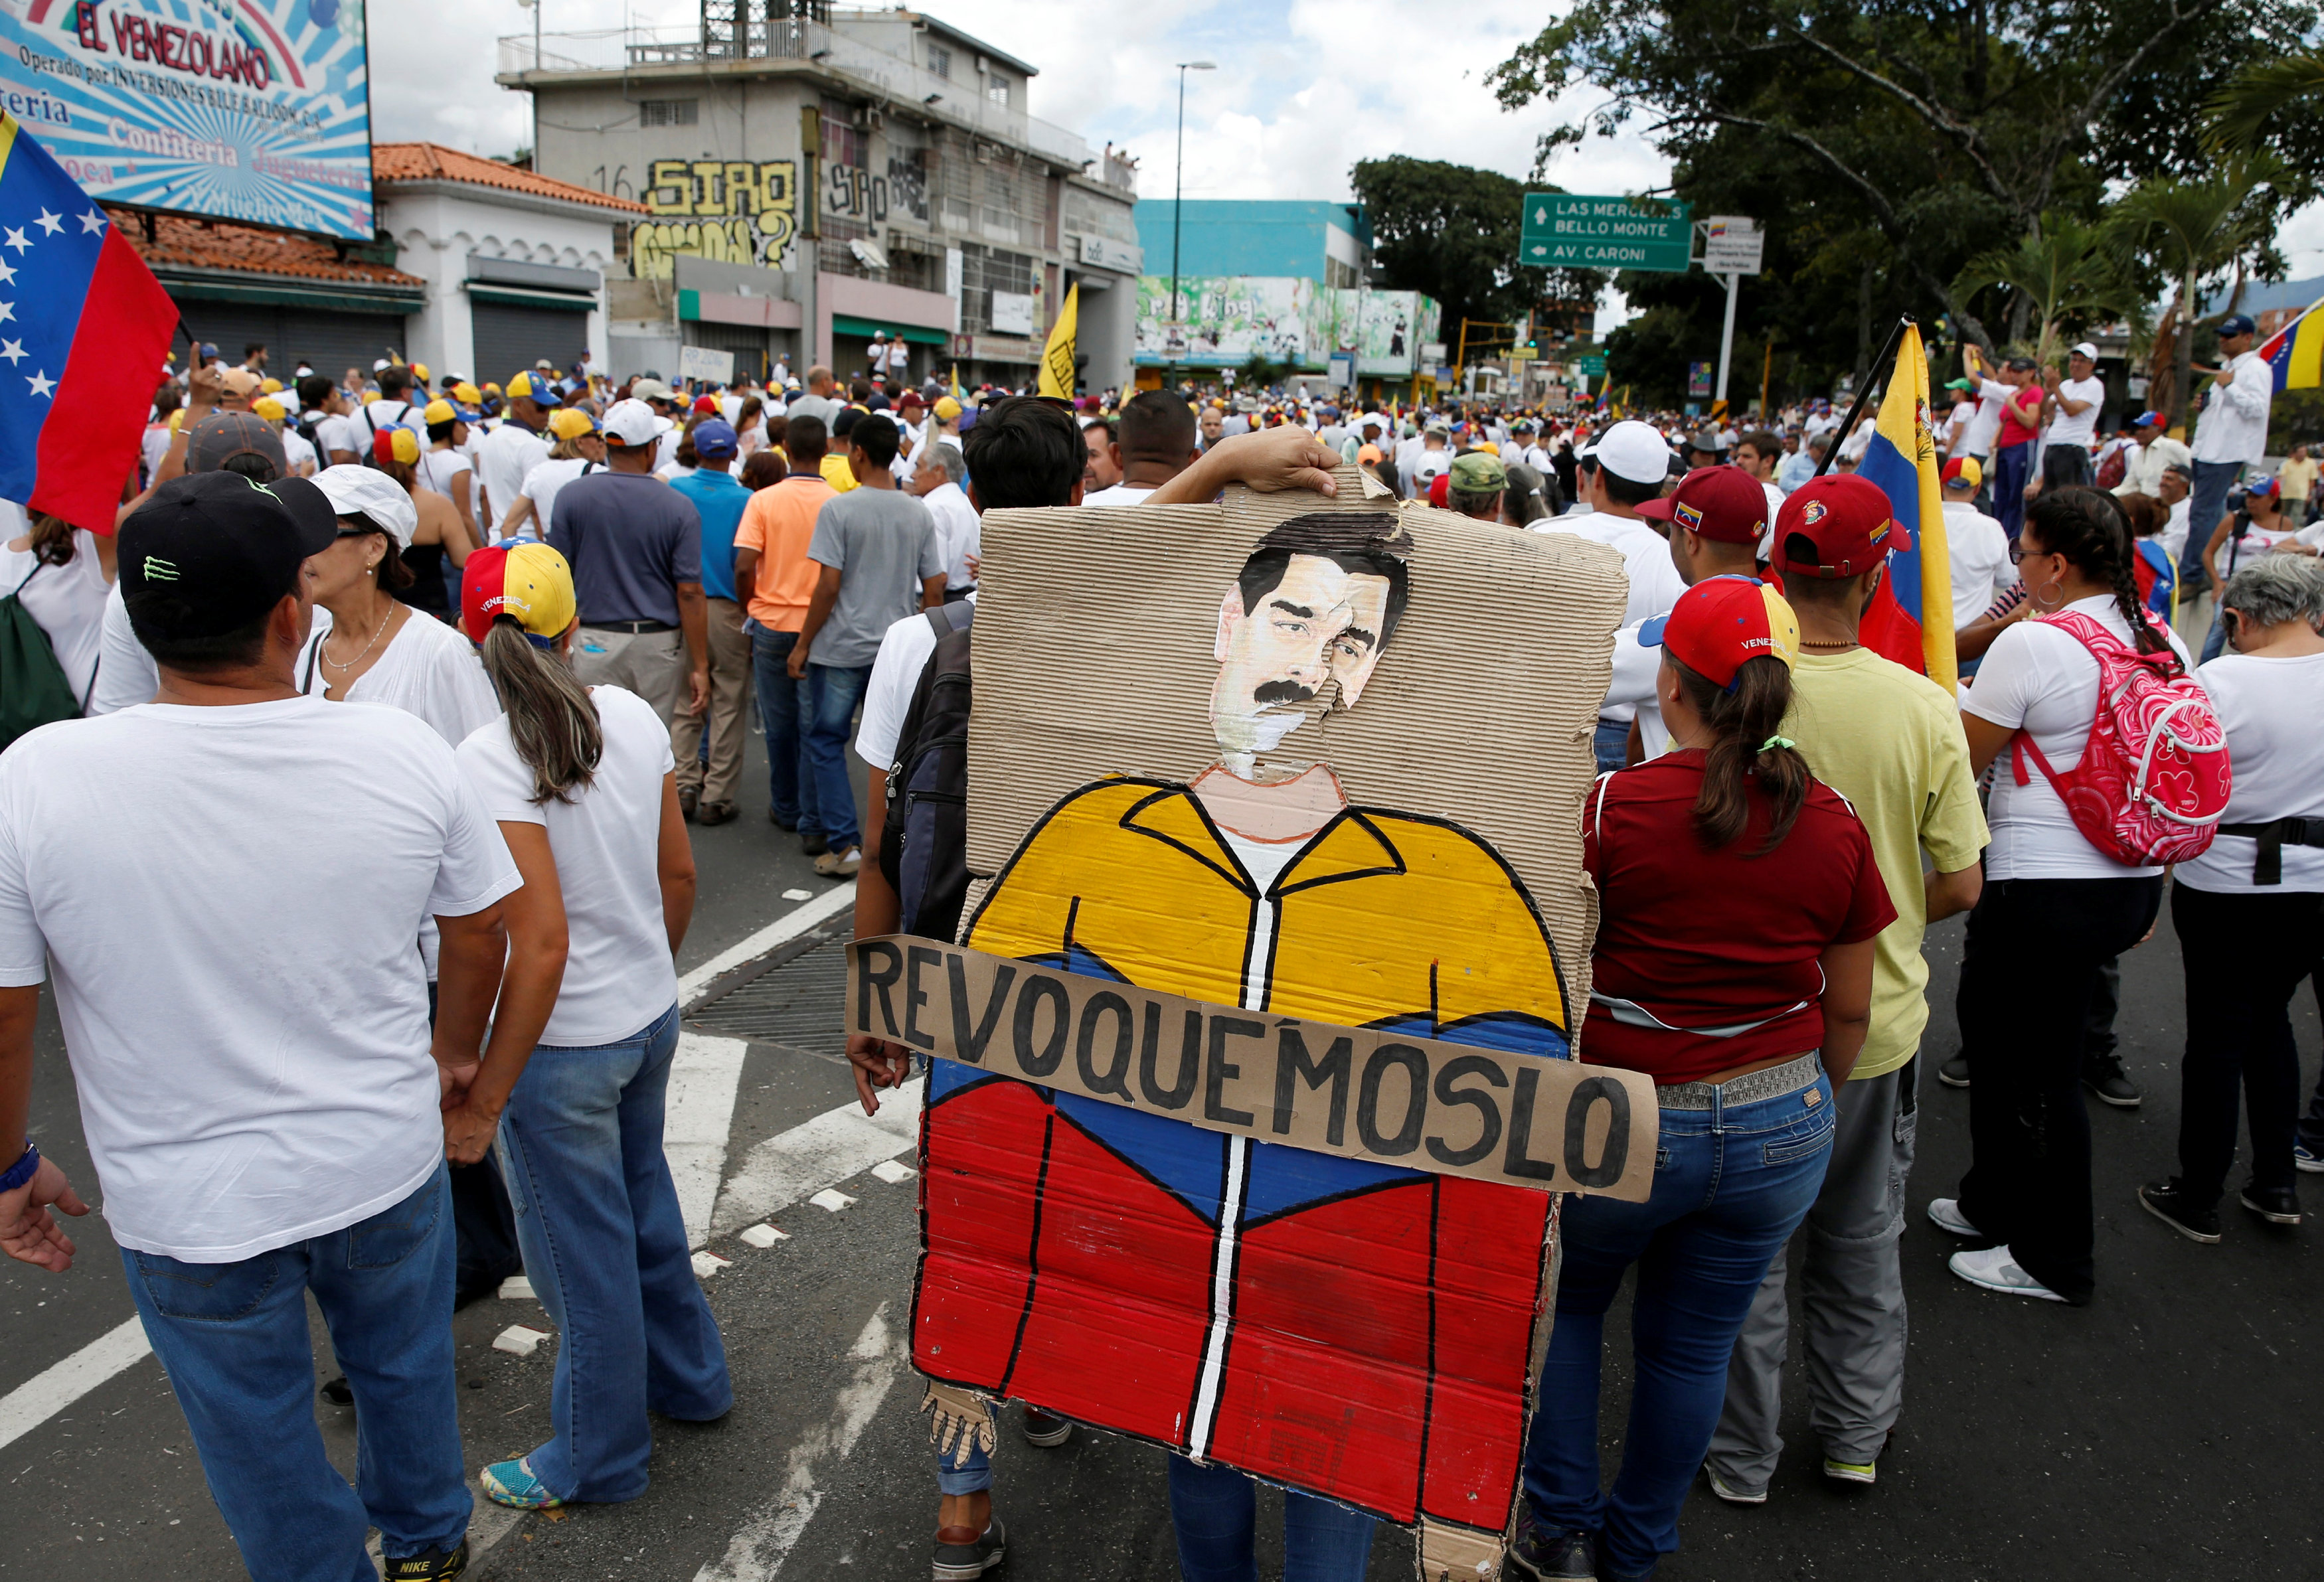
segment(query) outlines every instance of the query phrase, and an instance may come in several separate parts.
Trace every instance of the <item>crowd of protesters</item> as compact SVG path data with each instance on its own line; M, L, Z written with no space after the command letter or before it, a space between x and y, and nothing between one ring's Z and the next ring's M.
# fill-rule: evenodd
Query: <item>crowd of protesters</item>
M2248 1112L2241 1208L2273 1234L2300 1223L2297 1173L2324 1169L2324 1090L2303 1119L2289 1002L2324 956L2324 589L2306 454L2264 470L2248 321L2229 320L2212 400L2186 445L2145 414L2102 445L2087 345L2057 377L1972 355L1939 439L1961 685L1954 693L1864 646L1894 528L1886 495L1852 470L1868 438L1822 400L1747 428L1475 403L1344 410L1333 401L1145 391L1071 402L832 374L697 389L544 364L485 386L400 362L290 384L206 360L161 392L112 535L34 515L6 532L0 571L50 658L0 759L0 1134L23 1133L40 985L52 980L109 1223L227 1524L255 1577L359 1578L374 1527L390 1579L460 1576L471 1508L454 1405L451 1311L521 1268L561 1330L547 1439L480 1475L487 1497L517 1509L636 1499L648 1485L652 1414L715 1420L734 1396L660 1143L696 872L687 825L735 820L752 720L768 752L768 819L855 892L857 934L951 932L923 850L899 868L901 785L937 676L966 676L986 510L1035 505L1133 510L1212 500L1227 485L1327 490L1349 477L1509 533L1572 534L1614 550L1628 578L1582 833L1600 907L1582 1058L1654 1078L1663 1154L1647 1201L1571 1198L1511 1560L1545 1582L1651 1576L1695 1480L1738 1506L1768 1497L1794 1301L1804 1311L1808 1417L1829 1479L1872 1484L1904 1395L1904 1232L1923 1053L1970 1094L1974 1164L1924 1215L1962 1244L1950 1268L1987 1292L2082 1305L2100 1289L2086 1099L2140 1101L2112 1049L2113 987L2169 901L2188 1005L2177 1169L2135 1195L2172 1231L2215 1243ZM2101 679L2136 671L2215 724L2233 788L2199 853L2170 868L2096 832L2065 779L2116 752ZM938 1454L934 1576L980 1577L1005 1554L989 1432L956 1419ZM1253 1575L1249 1480L1188 1463L1171 1478L1181 1569L1195 1582ZM82 1200L30 1142L0 1178L0 1247L61 1273ZM1610 1486L1598 1467L1604 1320L1634 1264L1637 1403ZM1364 1574L1370 1521L1302 1495L1286 1507L1291 1575L1327 1582ZM365 1445L355 1487L327 1464L310 1400L307 1295L319 1306ZM1926 928L1966 912L1956 1050L1931 1049ZM849 1046L864 1108L911 1072L907 1051L858 1037ZM1060 1444L1074 1425L1028 1411L1026 1438ZM1806 1228L1795 1290L1784 1249Z

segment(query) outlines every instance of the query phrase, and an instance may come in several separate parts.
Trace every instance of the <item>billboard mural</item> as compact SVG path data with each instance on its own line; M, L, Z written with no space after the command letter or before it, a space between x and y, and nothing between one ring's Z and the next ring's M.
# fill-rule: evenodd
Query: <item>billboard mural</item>
M1359 290L1344 288L1330 291L1334 313L1333 347L1357 353L1359 373L1401 378L1410 375L1417 363L1419 346L1437 340L1441 311L1435 301L1412 290Z
M1141 363L1182 363L1190 366L1238 367L1256 357L1321 373L1334 352L1355 353L1360 374L1406 377L1415 368L1420 345L1437 338L1441 309L1434 300L1416 292L1326 289L1304 277L1184 276L1178 283L1185 317L1182 354L1168 355L1169 278L1151 275L1140 279L1135 359Z
M370 242L374 236L364 0L0 0L0 99L90 195L106 201Z

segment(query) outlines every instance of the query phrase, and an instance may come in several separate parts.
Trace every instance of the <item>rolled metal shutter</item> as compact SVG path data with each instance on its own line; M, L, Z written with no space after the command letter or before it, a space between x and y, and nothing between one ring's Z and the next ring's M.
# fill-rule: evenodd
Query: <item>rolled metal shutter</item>
M517 305L471 299L474 363L471 377L479 382L503 383L544 357L559 372L568 370L586 347L588 317L586 304L570 309L543 305Z

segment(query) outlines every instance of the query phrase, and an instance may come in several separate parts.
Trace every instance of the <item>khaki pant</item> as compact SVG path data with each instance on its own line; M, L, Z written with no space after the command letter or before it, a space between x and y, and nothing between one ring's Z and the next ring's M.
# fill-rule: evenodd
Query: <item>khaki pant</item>
M670 722L678 786L697 788L702 804L735 801L753 699L752 642L743 630L743 609L733 601L713 597L707 600L710 701L707 709L709 750L706 775L699 756L705 721L680 712Z
M576 634L572 656L576 677L585 685L612 685L626 688L644 699L668 724L687 695L687 656L682 631L633 633L584 626Z

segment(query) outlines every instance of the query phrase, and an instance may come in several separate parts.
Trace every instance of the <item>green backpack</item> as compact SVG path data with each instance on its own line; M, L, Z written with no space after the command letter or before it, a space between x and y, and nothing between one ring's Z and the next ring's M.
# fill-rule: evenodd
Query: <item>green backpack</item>
M38 563L13 592L0 599L0 752L31 731L53 722L80 717L82 710L48 636L20 600L21 591L43 566Z

